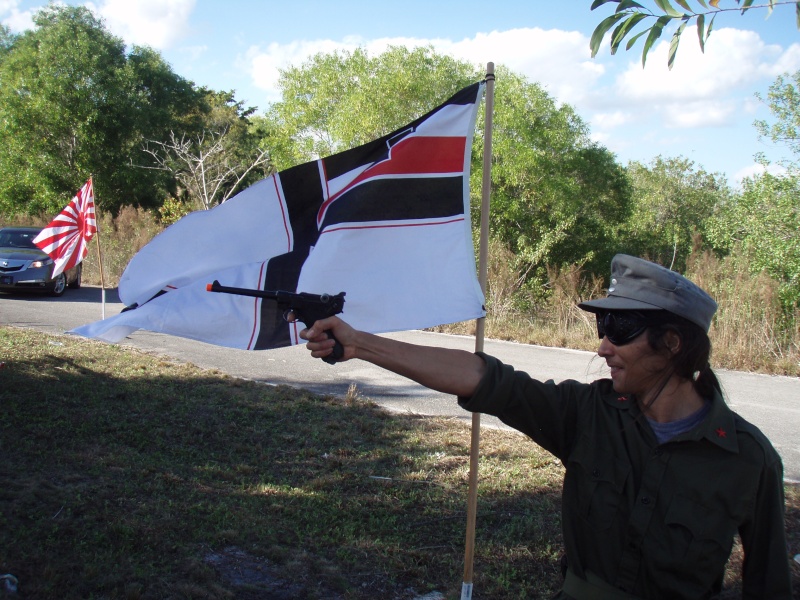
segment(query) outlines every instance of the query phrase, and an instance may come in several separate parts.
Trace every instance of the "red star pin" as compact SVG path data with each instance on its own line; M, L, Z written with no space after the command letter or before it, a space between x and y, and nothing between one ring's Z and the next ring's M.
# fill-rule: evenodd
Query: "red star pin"
M719 428L716 430L716 434L721 438L725 438L726 436L727 435L725 430L721 428Z
M627 398L623 396L619 396L617 400L619 402L626 402L627 400Z

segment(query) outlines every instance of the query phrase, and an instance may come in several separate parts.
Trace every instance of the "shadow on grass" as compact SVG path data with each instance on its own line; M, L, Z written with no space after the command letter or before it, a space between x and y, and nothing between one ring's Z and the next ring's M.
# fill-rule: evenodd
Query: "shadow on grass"
M325 397L288 387L271 387L114 346L0 326L0 573L12 573L19 581L18 599L123 598L127 600L179 598L296 599L411 599L436 590L446 598L459 598L463 568L470 430L459 420L392 414L357 396ZM560 489L563 469L555 459L518 434L484 428L482 432L473 598L550 598L560 586ZM790 552L800 553L800 488L787 486L787 527ZM724 598L740 595L741 551L734 549ZM793 565L795 591L800 594L800 565Z
M0 569L19 578L19 598L412 598L436 590L450 598L458 597L463 569L469 428L451 420L392 415L361 399L322 397L287 387L267 387L113 346L0 328L0 400L4 414L0 426ZM558 585L560 468L519 435L487 430L481 468L487 471L479 500L475 568L475 598L548 597Z

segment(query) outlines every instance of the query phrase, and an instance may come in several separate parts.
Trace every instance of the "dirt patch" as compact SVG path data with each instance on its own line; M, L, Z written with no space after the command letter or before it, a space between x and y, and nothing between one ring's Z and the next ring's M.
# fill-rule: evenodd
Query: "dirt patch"
M280 566L266 559L253 556L236 547L229 547L217 552L210 552L204 558L205 562L215 569L224 583L235 590L237 600L294 600L306 596L310 589L305 585L290 581L282 577L282 570ZM325 591L324 597L333 599L340 598L338 594Z

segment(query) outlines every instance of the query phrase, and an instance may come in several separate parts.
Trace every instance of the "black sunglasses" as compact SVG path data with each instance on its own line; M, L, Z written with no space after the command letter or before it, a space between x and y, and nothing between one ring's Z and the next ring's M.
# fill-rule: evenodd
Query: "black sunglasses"
M649 326L654 324L655 320L641 312L635 311L621 311L617 312L600 312L596 313L598 337L601 339L605 337L614 345L619 346L627 344L631 342L645 331Z

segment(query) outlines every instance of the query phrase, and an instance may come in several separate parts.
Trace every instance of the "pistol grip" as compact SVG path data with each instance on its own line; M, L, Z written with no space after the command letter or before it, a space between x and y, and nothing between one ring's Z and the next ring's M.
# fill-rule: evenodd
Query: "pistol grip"
M344 349L341 344L329 330L326 330L325 333L329 339L333 339L335 343L331 354L324 358L323 359L326 363L331 364L335 364L343 357L344 353Z

